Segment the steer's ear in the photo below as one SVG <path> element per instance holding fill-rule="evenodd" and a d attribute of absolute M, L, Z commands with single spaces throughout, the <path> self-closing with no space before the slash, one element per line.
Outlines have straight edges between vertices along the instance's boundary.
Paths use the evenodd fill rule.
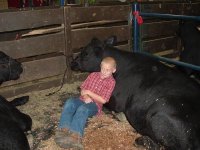
<path fill-rule="evenodd" d="M 107 45 L 108 45 L 112 46 L 116 44 L 117 42 L 117 37 L 116 36 L 112 36 L 110 37 L 103 42 Z"/>
<path fill-rule="evenodd" d="M 100 43 L 101 45 L 101 41 L 95 37 L 93 39 L 92 37 L 91 43 L 95 46 L 99 45 Z"/>

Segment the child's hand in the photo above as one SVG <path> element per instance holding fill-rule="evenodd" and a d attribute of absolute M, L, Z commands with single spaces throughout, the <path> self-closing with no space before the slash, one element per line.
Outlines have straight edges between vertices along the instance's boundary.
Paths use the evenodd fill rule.
<path fill-rule="evenodd" d="M 87 103 L 85 104 L 93 102 L 92 100 L 88 99 L 83 102 Z"/>
<path fill-rule="evenodd" d="M 91 98 L 87 95 L 83 95 L 82 97 L 83 97 L 85 103 L 88 103 L 93 102 Z"/>
<path fill-rule="evenodd" d="M 89 103 L 94 101 L 93 100 L 90 95 L 91 93 L 91 91 L 89 90 L 81 90 L 81 96 L 82 96 L 85 103 Z"/>
<path fill-rule="evenodd" d="M 81 94 L 82 96 L 86 95 L 90 95 L 90 91 L 88 90 L 81 90 Z"/>

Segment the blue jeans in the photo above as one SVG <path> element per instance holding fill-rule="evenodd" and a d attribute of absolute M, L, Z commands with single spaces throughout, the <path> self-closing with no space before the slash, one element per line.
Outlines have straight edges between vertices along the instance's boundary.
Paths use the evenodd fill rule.
<path fill-rule="evenodd" d="M 64 107 L 61 114 L 60 121 L 58 128 L 67 128 L 73 132 L 77 133 L 81 136 L 83 136 L 85 126 L 88 118 L 93 116 L 97 114 L 98 110 L 98 108 L 96 104 L 94 102 L 88 103 L 87 104 L 82 101 L 78 98 L 70 98 L 65 102 Z"/>

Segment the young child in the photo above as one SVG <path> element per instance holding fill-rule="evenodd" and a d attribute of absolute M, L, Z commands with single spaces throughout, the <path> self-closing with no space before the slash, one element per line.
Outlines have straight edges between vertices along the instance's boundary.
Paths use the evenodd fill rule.
<path fill-rule="evenodd" d="M 102 60 L 101 65 L 101 71 L 99 72 L 94 72 L 90 74 L 80 87 L 81 87 L 81 94 L 79 98 L 72 98 L 66 101 L 64 105 L 63 112 L 62 110 L 60 121 L 57 132 L 56 131 L 55 141 L 60 147 L 65 148 L 70 148 L 75 147 L 79 149 L 83 148 L 81 140 L 84 133 L 84 129 L 88 118 L 101 113 L 102 109 L 102 105 L 109 101 L 111 95 L 115 85 L 115 81 L 112 75 L 116 70 L 116 62 L 114 58 L 110 57 L 107 57 Z"/>

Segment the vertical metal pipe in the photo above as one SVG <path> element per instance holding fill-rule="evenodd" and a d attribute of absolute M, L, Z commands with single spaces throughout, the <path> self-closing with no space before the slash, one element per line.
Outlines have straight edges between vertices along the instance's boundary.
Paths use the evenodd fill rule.
<path fill-rule="evenodd" d="M 137 4 L 136 2 L 132 4 L 132 12 L 133 17 L 132 21 L 133 31 L 132 30 L 133 34 L 133 46 L 134 44 L 133 48 L 133 52 L 135 52 L 139 51 L 139 26 L 137 22 L 137 19 L 135 15 L 133 15 L 134 12 L 138 11 L 138 2 Z"/>
<path fill-rule="evenodd" d="M 65 2 L 65 0 L 60 0 L 60 6 L 64 6 Z"/>

